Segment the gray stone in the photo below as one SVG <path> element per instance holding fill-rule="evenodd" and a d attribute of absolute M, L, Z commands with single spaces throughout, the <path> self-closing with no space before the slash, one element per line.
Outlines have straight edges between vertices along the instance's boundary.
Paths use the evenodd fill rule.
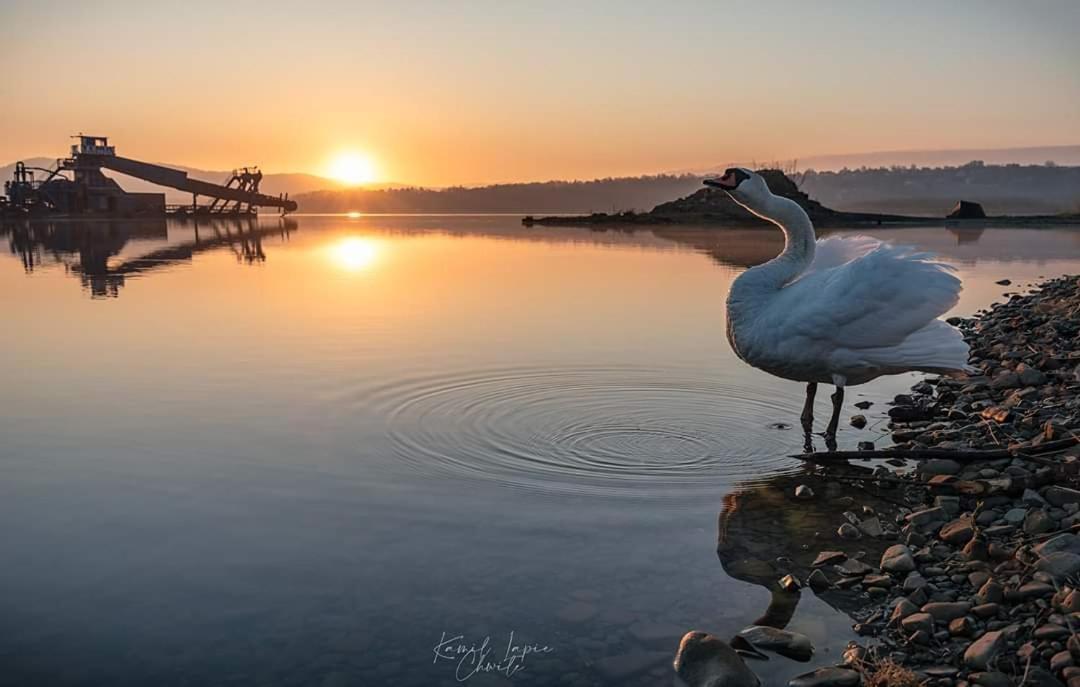
<path fill-rule="evenodd" d="M 882 556 L 880 566 L 882 570 L 895 573 L 901 573 L 913 571 L 916 567 L 914 559 L 910 550 L 906 545 L 900 544 L 896 544 L 886 549 Z"/>
<path fill-rule="evenodd" d="M 860 414 L 857 414 L 850 417 L 850 424 L 857 429 L 861 429 L 867 426 L 867 420 L 865 416 Z"/>
<path fill-rule="evenodd" d="M 948 518 L 947 513 L 941 508 L 930 508 L 911 513 L 906 516 L 906 521 L 916 527 L 922 528 L 940 522 L 945 522 Z"/>
<path fill-rule="evenodd" d="M 1080 491 L 1073 489 L 1057 485 L 1052 485 L 1045 488 L 1043 493 L 1044 497 L 1050 504 L 1060 507 L 1067 505 L 1067 504 L 1080 503 Z"/>
<path fill-rule="evenodd" d="M 797 499 L 808 500 L 814 498 L 814 492 L 809 486 L 801 484 L 795 488 L 794 494 Z"/>
<path fill-rule="evenodd" d="M 1005 644 L 1005 637 L 1001 631 L 989 631 L 973 642 L 966 650 L 963 657 L 964 663 L 970 668 L 984 671 L 988 669 Z"/>
<path fill-rule="evenodd" d="M 739 655 L 725 642 L 710 634 L 693 630 L 682 637 L 674 661 L 674 668 L 677 675 L 690 687 L 711 687 L 715 685 L 729 685 L 733 687 L 759 687 L 760 681 Z"/>
<path fill-rule="evenodd" d="M 902 619 L 901 625 L 906 633 L 911 633 L 922 630 L 932 635 L 934 626 L 934 619 L 930 614 L 923 612 L 912 614 Z"/>
<path fill-rule="evenodd" d="M 860 576 L 865 575 L 873 571 L 872 567 L 856 559 L 848 559 L 834 567 L 843 574 L 851 576 Z"/>
<path fill-rule="evenodd" d="M 884 535 L 884 531 L 882 527 L 879 519 L 875 516 L 863 520 L 857 525 L 861 532 L 867 536 L 874 537 L 880 537 Z"/>
<path fill-rule="evenodd" d="M 1054 552 L 1063 551 L 1080 554 L 1080 536 L 1069 533 L 1062 533 L 1051 538 L 1033 547 L 1033 550 L 1037 555 L 1044 556 Z"/>
<path fill-rule="evenodd" d="M 850 540 L 857 539 L 861 536 L 859 530 L 853 525 L 849 523 L 844 523 L 837 529 L 837 534 L 840 538 Z"/>
<path fill-rule="evenodd" d="M 969 679 L 976 684 L 985 687 L 1013 687 L 1013 683 L 1009 676 L 1004 673 L 996 671 L 989 671 L 987 672 L 977 672 L 969 674 Z"/>
<path fill-rule="evenodd" d="M 789 687 L 856 687 L 861 684 L 861 674 L 851 669 L 836 667 L 823 667 L 809 673 L 803 674 L 789 681 Z"/>
<path fill-rule="evenodd" d="M 817 567 L 841 562 L 847 558 L 847 554 L 840 551 L 821 551 L 812 563 L 812 567 Z"/>
<path fill-rule="evenodd" d="M 1036 569 L 1046 573 L 1059 580 L 1063 580 L 1075 574 L 1080 571 L 1080 555 L 1066 551 L 1056 551 L 1039 558 L 1036 564 Z"/>
<path fill-rule="evenodd" d="M 1013 508 L 1006 512 L 1003 517 L 1005 522 L 1010 525 L 1017 526 L 1024 522 L 1028 512 L 1026 508 Z"/>
<path fill-rule="evenodd" d="M 955 546 L 961 546 L 967 543 L 972 537 L 974 533 L 973 527 L 969 518 L 962 518 L 953 521 L 945 525 L 941 530 L 939 534 L 940 539 L 945 542 Z"/>
<path fill-rule="evenodd" d="M 929 459 L 921 463 L 918 468 L 919 472 L 926 475 L 957 475 L 962 469 L 961 464 L 951 459 Z"/>
<path fill-rule="evenodd" d="M 1024 490 L 1021 500 L 1026 506 L 1041 507 L 1047 503 L 1042 496 L 1032 489 L 1028 488 Z"/>
<path fill-rule="evenodd" d="M 905 593 L 921 589 L 928 584 L 927 580 L 917 571 L 911 571 L 905 578 L 903 584 L 903 589 Z"/>
<path fill-rule="evenodd" d="M 814 569 L 807 578 L 807 583 L 812 590 L 819 593 L 829 589 L 832 586 L 825 574 L 819 569 Z"/>
<path fill-rule="evenodd" d="M 761 625 L 756 625 L 745 628 L 737 634 L 756 648 L 773 651 L 783 656 L 799 661 L 807 661 L 813 656 L 813 646 L 808 636 L 802 634 Z"/>
<path fill-rule="evenodd" d="M 1047 382 L 1047 376 L 1039 370 L 1029 366 L 1024 363 L 1020 363 L 1016 368 L 1016 372 L 1021 386 L 1041 386 Z"/>
<path fill-rule="evenodd" d="M 1028 514 L 1024 521 L 1023 528 L 1024 532 L 1028 534 L 1039 534 L 1048 532 L 1053 530 L 1055 526 L 1053 519 L 1046 512 L 1039 510 L 1034 510 Z"/>
<path fill-rule="evenodd" d="M 896 625 L 906 618 L 919 612 L 919 608 L 909 600 L 901 596 L 893 609 L 890 619 L 890 624 Z"/>
<path fill-rule="evenodd" d="M 968 613 L 971 608 L 971 604 L 966 602 L 933 602 L 927 604 L 922 607 L 922 612 L 930 614 L 937 622 L 947 622 L 962 617 Z"/>
<path fill-rule="evenodd" d="M 1046 623 L 1036 629 L 1033 636 L 1036 640 L 1045 641 L 1050 641 L 1064 639 L 1070 636 L 1069 630 L 1065 627 L 1052 623 Z"/>

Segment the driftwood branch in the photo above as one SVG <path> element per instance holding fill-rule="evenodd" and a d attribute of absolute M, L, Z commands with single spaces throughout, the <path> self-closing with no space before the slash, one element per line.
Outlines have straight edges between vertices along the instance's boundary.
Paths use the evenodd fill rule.
<path fill-rule="evenodd" d="M 1061 451 L 1080 444 L 1080 437 L 1073 436 L 1064 439 L 1046 442 L 1038 445 L 1018 445 L 1010 448 L 982 450 L 916 449 L 887 449 L 813 452 L 790 456 L 812 462 L 834 462 L 865 459 L 881 459 L 896 458 L 913 460 L 948 459 L 963 462 L 971 462 L 1037 455 Z"/>

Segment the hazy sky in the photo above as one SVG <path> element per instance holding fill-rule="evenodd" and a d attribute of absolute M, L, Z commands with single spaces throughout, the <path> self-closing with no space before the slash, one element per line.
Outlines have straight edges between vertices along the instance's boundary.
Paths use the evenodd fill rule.
<path fill-rule="evenodd" d="M 768 160 L 878 150 L 1080 144 L 1080 1 L 835 2 L 732 0 L 705 2 L 316 2 L 0 2 L 1 103 L 0 164 L 22 157 L 63 154 L 69 133 L 108 134 L 124 156 L 219 169 L 255 163 L 270 171 L 324 172 L 330 159 L 344 150 L 371 155 L 383 180 L 436 184 L 608 176 L 696 168 L 734 160 Z"/>

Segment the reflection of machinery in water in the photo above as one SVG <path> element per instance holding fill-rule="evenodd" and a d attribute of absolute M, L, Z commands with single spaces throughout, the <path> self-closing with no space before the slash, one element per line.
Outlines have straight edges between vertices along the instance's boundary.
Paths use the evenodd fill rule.
<path fill-rule="evenodd" d="M 838 526 L 845 522 L 844 511 L 856 510 L 856 503 L 871 505 L 885 518 L 892 510 L 892 505 L 854 487 L 843 487 L 828 477 L 808 473 L 779 475 L 761 483 L 750 484 L 725 496 L 718 520 L 717 553 L 724 571 L 731 577 L 767 588 L 772 595 L 768 610 L 754 623 L 782 628 L 790 622 L 799 600 L 799 591 L 785 591 L 780 584 L 781 578 L 790 573 L 801 582 L 808 578 L 815 558 L 823 550 L 841 551 L 852 557 L 862 550 L 869 565 L 876 565 L 886 546 L 885 542 L 865 536 L 854 541 L 842 539 L 836 534 Z M 850 591 L 834 588 L 817 594 L 827 604 L 849 615 L 868 604 Z M 795 488 L 800 484 L 809 486 L 817 496 L 808 500 L 797 500 L 794 496 Z M 840 494 L 865 496 L 854 502 Z"/>
<path fill-rule="evenodd" d="M 194 240 L 166 246 L 111 265 L 110 259 L 118 255 L 131 240 L 165 240 L 169 237 L 165 219 L 129 221 L 83 222 L 77 221 L 26 221 L 0 226 L 0 236 L 8 235 L 11 252 L 19 256 L 27 272 L 32 272 L 49 258 L 70 273 L 79 275 L 82 282 L 94 297 L 117 296 L 127 276 L 146 273 L 189 260 L 197 254 L 225 247 L 230 248 L 239 260 L 247 263 L 264 262 L 266 257 L 262 244 L 263 238 L 270 236 L 286 237 L 298 227 L 294 220 L 283 218 L 269 225 L 261 225 L 253 220 L 221 220 L 194 222 Z M 173 226 L 183 229 L 186 225 L 182 223 Z"/>
<path fill-rule="evenodd" d="M 280 209 L 283 213 L 297 210 L 297 204 L 285 196 L 271 196 L 258 192 L 264 174 L 256 168 L 236 169 L 223 185 L 189 178 L 187 172 L 118 156 L 106 138 L 79 134 L 79 143 L 71 146 L 71 158 L 57 160 L 56 168 L 52 170 L 27 166 L 21 162 L 16 163 L 14 178 L 4 184 L 6 198 L 0 198 L 0 216 L 45 215 L 131 217 L 145 217 L 170 215 L 255 215 L 259 206 Z M 192 204 L 166 206 L 164 193 L 134 193 L 125 191 L 117 182 L 102 173 L 103 168 L 158 185 L 192 193 Z M 199 205 L 200 197 L 210 200 L 209 204 Z M 44 178 L 36 178 L 35 172 Z"/>

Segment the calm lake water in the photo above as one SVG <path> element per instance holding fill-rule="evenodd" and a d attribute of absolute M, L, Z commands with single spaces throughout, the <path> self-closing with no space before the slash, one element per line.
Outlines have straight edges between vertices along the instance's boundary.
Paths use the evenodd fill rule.
<path fill-rule="evenodd" d="M 765 612 L 781 558 L 805 544 L 811 554 L 824 547 L 840 519 L 819 502 L 792 502 L 789 491 L 801 479 L 799 416 L 804 389 L 753 370 L 734 358 L 724 337 L 725 293 L 740 271 L 779 252 L 783 239 L 775 231 L 525 229 L 513 216 L 295 217 L 249 224 L 60 223 L 5 227 L 0 268 L 4 323 L 0 331 L 0 543 L 0 685 L 458 685 L 671 685 L 670 662 L 681 634 L 692 628 L 730 636 Z M 936 227 L 865 232 L 934 251 L 956 264 L 966 287 L 957 313 L 969 314 L 1043 276 L 1080 272 L 1080 228 L 958 230 Z M 810 634 L 818 650 L 811 665 L 776 659 L 752 667 L 773 682 L 836 659 L 851 634 L 851 618 L 806 591 L 788 628 Z M 914 383 L 910 374 L 850 389 L 848 401 L 873 400 L 867 430 L 841 429 L 840 448 L 883 438 L 885 401 Z M 471 653 L 446 657 L 458 645 L 480 645 L 487 636 L 495 669 L 469 678 Z M 510 633 L 514 644 L 546 648 L 509 665 L 505 660 Z M 818 424 L 828 417 L 828 393 L 819 394 Z"/>

